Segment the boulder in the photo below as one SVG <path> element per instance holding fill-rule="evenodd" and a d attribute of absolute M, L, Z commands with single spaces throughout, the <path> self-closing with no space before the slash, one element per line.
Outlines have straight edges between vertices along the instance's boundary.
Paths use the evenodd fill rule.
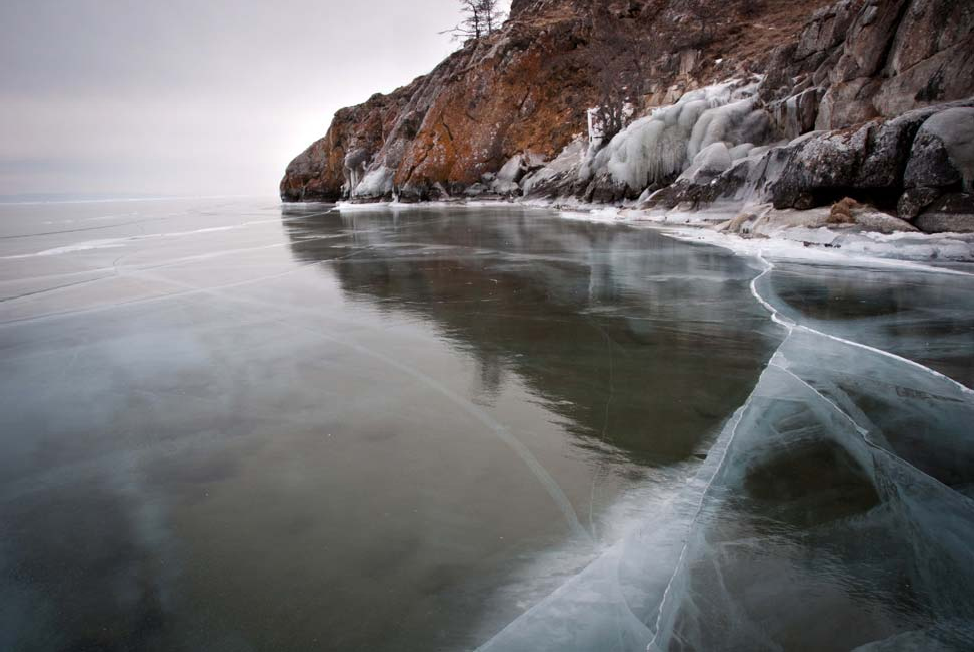
<path fill-rule="evenodd" d="M 521 188 L 516 182 L 505 180 L 499 177 L 491 185 L 491 191 L 499 195 L 506 196 L 515 196 L 521 194 Z"/>
<path fill-rule="evenodd" d="M 912 223 L 920 230 L 929 233 L 940 233 L 947 232 L 970 233 L 974 232 L 974 194 L 962 193 L 950 193 L 940 198 L 918 216 Z"/>
<path fill-rule="evenodd" d="M 893 233 L 910 232 L 916 232 L 918 229 L 905 220 L 899 218 L 871 208 L 866 205 L 852 211 L 854 223 L 863 229 L 870 231 L 889 234 Z"/>
<path fill-rule="evenodd" d="M 510 158 L 501 168 L 496 175 L 496 181 L 517 183 L 525 174 L 525 168 L 523 156 L 519 154 Z"/>
<path fill-rule="evenodd" d="M 809 207 L 809 202 L 815 203 L 812 195 L 819 192 L 851 187 L 859 173 L 861 162 L 873 124 L 868 124 L 858 129 L 824 133 L 794 141 L 787 146 L 770 152 L 769 170 L 773 176 L 768 180 L 767 187 L 769 198 L 776 209 Z"/>
<path fill-rule="evenodd" d="M 935 188 L 925 187 L 917 187 L 915 188 L 908 188 L 901 196 L 897 204 L 897 215 L 902 219 L 910 221 L 914 219 L 937 199 L 941 196 L 941 191 Z"/>
<path fill-rule="evenodd" d="M 971 191 L 974 184 L 974 107 L 956 107 L 937 113 L 925 121 L 917 133 L 905 175 L 905 182 L 908 187 L 928 186 L 945 187 L 960 183 L 966 191 Z"/>
<path fill-rule="evenodd" d="M 463 194 L 468 197 L 476 197 L 484 194 L 488 191 L 488 187 L 483 184 L 478 182 L 473 184 L 465 190 Z"/>
<path fill-rule="evenodd" d="M 560 196 L 566 196 L 574 194 L 578 173 L 587 149 L 587 144 L 581 140 L 576 140 L 565 147 L 555 159 L 525 176 L 521 181 L 521 185 L 524 195 L 536 198 L 546 198 Z"/>
<path fill-rule="evenodd" d="M 835 193 L 852 189 L 871 195 L 881 191 L 895 192 L 897 197 L 904 187 L 944 187 L 956 183 L 965 173 L 959 170 L 971 170 L 971 144 L 974 131 L 969 125 L 974 108 L 966 106 L 970 100 L 912 110 L 892 120 L 872 120 L 857 127 L 809 134 L 769 153 L 769 166 L 765 181 L 766 199 L 780 209 L 808 204 L 809 198 L 817 205 L 833 199 Z M 958 177 L 949 175 L 951 170 L 957 170 Z M 928 122 L 931 126 L 921 130 Z"/>

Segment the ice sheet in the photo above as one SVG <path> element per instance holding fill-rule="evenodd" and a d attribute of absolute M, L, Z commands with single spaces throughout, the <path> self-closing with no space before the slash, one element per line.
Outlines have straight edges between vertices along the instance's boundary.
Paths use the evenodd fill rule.
<path fill-rule="evenodd" d="M 620 542 L 537 607 L 486 642 L 482 650 L 788 650 L 969 649 L 974 643 L 974 549 L 974 393 L 969 386 L 974 358 L 974 283 L 967 273 L 902 262 L 859 260 L 866 273 L 826 265 L 848 259 L 804 253 L 802 263 L 787 262 L 790 249 L 772 248 L 784 261 L 753 251 L 757 266 L 751 294 L 787 334 L 749 398 L 729 421 L 677 501 L 646 516 Z M 808 284 L 853 294 L 830 312 L 815 311 L 800 299 L 815 297 Z M 916 343 L 936 331 L 937 360 Z M 859 315 L 849 305 L 856 297 L 851 288 L 864 293 Z M 892 295 L 876 302 L 877 287 Z"/>

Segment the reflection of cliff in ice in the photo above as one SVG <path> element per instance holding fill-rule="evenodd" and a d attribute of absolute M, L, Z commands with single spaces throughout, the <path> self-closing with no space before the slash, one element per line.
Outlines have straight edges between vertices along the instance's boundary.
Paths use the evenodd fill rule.
<path fill-rule="evenodd" d="M 780 335 L 750 298 L 748 284 L 756 269 L 749 262 L 708 246 L 688 246 L 647 231 L 625 229 L 611 225 L 552 219 L 535 211 L 490 209 L 463 212 L 413 209 L 395 215 L 381 209 L 287 221 L 293 254 L 303 261 L 327 261 L 347 297 L 362 304 L 432 322 L 457 347 L 469 353 L 480 367 L 479 380 L 486 390 L 506 370 L 517 374 L 551 410 L 562 415 L 582 446 L 616 446 L 631 460 L 656 467 L 690 458 L 713 437 L 724 419 L 745 399 Z"/>
<path fill-rule="evenodd" d="M 860 327 L 863 341 L 883 343 L 915 359 L 928 358 L 953 376 L 969 377 L 972 364 L 974 293 L 970 277 L 939 278 L 901 272 L 886 284 L 912 286 L 915 304 L 902 322 L 894 313 L 853 315 L 849 305 L 814 311 L 815 298 L 796 302 L 794 265 L 777 278 L 770 265 L 752 284 L 756 295 L 788 333 L 748 400 L 726 426 L 693 483 L 656 518 L 639 524 L 628 537 L 559 591 L 483 646 L 484 650 L 941 650 L 974 649 L 974 465 L 974 391 L 918 363 L 825 332 L 830 317 L 843 319 L 834 328 L 848 338 Z M 857 295 L 881 274 L 845 273 L 846 294 Z M 920 345 L 922 333 L 950 335 L 930 352 Z M 931 293 L 953 299 L 936 312 L 924 298 Z"/>

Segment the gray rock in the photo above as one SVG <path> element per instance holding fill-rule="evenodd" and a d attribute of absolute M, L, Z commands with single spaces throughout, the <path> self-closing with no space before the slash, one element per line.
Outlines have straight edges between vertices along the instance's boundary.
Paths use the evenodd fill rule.
<path fill-rule="evenodd" d="M 947 187 L 959 183 L 969 192 L 974 184 L 974 108 L 958 107 L 944 110 L 932 116 L 922 124 L 915 140 L 905 175 L 905 183 L 908 187 L 925 186 Z"/>
<path fill-rule="evenodd" d="M 856 225 L 866 230 L 887 234 L 903 232 L 914 232 L 918 230 L 907 221 L 867 207 L 863 207 L 853 211 L 854 220 Z"/>
<path fill-rule="evenodd" d="M 897 205 L 897 215 L 902 219 L 910 221 L 917 217 L 920 213 L 941 196 L 941 191 L 935 188 L 923 187 L 917 188 L 908 188 L 901 196 Z"/>
<path fill-rule="evenodd" d="M 801 204 L 807 204 L 810 196 L 820 202 L 833 198 L 836 193 L 857 189 L 870 193 L 882 190 L 900 193 L 904 186 L 948 186 L 955 182 L 932 173 L 944 169 L 944 162 L 933 158 L 937 151 L 926 137 L 921 142 L 917 134 L 931 116 L 944 115 L 932 122 L 930 129 L 925 130 L 943 142 L 942 149 L 947 152 L 946 138 L 964 167 L 971 161 L 971 139 L 966 126 L 971 108 L 957 108 L 970 102 L 961 102 L 912 110 L 892 120 L 873 120 L 857 128 L 820 132 L 805 136 L 769 153 L 768 173 L 765 182 L 765 198 L 779 208 L 795 207 L 801 197 Z M 919 143 L 909 176 L 905 173 L 914 157 L 915 141 Z"/>
<path fill-rule="evenodd" d="M 961 182 L 961 176 L 952 163 L 942 140 L 938 137 L 930 133 L 920 133 L 915 139 L 904 177 L 905 186 L 911 188 L 924 186 L 941 187 L 948 187 Z"/>
<path fill-rule="evenodd" d="M 880 81 L 869 77 L 860 77 L 851 80 L 833 83 L 821 99 L 815 123 L 815 129 L 841 128 L 848 125 L 860 123 L 875 117 L 879 114 L 871 100 L 880 86 Z"/>
<path fill-rule="evenodd" d="M 870 77 L 876 74 L 885 62 L 885 58 L 896 31 L 896 27 L 907 0 L 870 0 L 856 16 L 843 43 L 842 54 L 829 76 L 833 82 L 846 82 L 857 78 Z"/>
<path fill-rule="evenodd" d="M 588 146 L 584 141 L 578 140 L 567 145 L 556 158 L 523 178 L 521 184 L 524 195 L 536 198 L 547 198 L 559 196 L 568 196 L 574 194 L 579 170 Z"/>
<path fill-rule="evenodd" d="M 491 190 L 498 195 L 507 196 L 515 196 L 521 194 L 521 188 L 516 182 L 503 180 L 502 178 L 497 178 L 491 185 Z"/>
<path fill-rule="evenodd" d="M 915 219 L 913 224 L 922 231 L 929 233 L 953 232 L 966 233 L 974 232 L 974 195 L 965 193 L 952 193 L 941 197 Z"/>
<path fill-rule="evenodd" d="M 481 183 L 474 183 L 469 187 L 465 190 L 463 194 L 468 197 L 473 197 L 480 196 L 488 191 L 488 187 Z"/>
<path fill-rule="evenodd" d="M 914 108 L 970 96 L 974 91 L 974 33 L 965 41 L 925 59 L 896 75 L 884 80 L 872 101 L 882 116 L 893 116 Z"/>
<path fill-rule="evenodd" d="M 909 113 L 889 121 L 871 123 L 867 149 L 856 177 L 850 185 L 872 189 L 899 189 L 902 185 L 903 170 L 909 157 L 914 136 L 929 113 L 921 111 Z"/>
<path fill-rule="evenodd" d="M 890 76 L 900 75 L 935 55 L 967 41 L 974 31 L 974 13 L 968 0 L 912 0 L 904 12 L 897 28 L 887 59 L 886 74 Z"/>
<path fill-rule="evenodd" d="M 517 183 L 525 174 L 526 168 L 522 155 L 519 154 L 512 157 L 501 167 L 496 176 L 496 181 Z"/>
<path fill-rule="evenodd" d="M 832 71 L 841 57 L 841 50 L 836 48 L 826 57 L 823 53 L 822 61 L 814 71 L 812 75 L 812 83 L 816 86 L 823 87 L 827 85 Z"/>
<path fill-rule="evenodd" d="M 768 167 L 774 176 L 769 179 L 767 185 L 770 200 L 777 209 L 810 207 L 811 195 L 816 192 L 852 186 L 859 173 L 862 158 L 865 151 L 872 125 L 867 125 L 853 132 L 828 132 L 811 137 L 794 141 L 787 146 L 768 153 L 772 158 Z"/>
<path fill-rule="evenodd" d="M 851 24 L 857 13 L 858 3 L 846 0 L 841 1 L 819 10 L 814 14 L 801 35 L 794 55 L 796 59 L 803 59 L 816 53 L 828 50 L 842 42 Z"/>

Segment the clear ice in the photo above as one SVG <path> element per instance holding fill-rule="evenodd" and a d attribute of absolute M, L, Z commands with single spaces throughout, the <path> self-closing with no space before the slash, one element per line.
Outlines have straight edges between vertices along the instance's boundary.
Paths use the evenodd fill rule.
<path fill-rule="evenodd" d="M 970 274 L 958 274 L 950 288 L 929 289 L 924 272 L 893 271 L 901 278 L 889 284 L 890 272 L 816 269 L 812 279 L 833 274 L 832 283 L 810 287 L 801 265 L 759 257 L 752 293 L 786 334 L 748 399 L 728 421 L 697 472 L 665 507 L 647 516 L 585 570 L 481 647 L 484 652 L 526 650 L 974 650 L 974 397 L 974 391 L 953 376 L 970 381 L 974 336 L 974 288 Z M 909 293 L 913 304 L 904 312 L 883 314 L 883 292 Z M 880 287 L 877 276 L 892 287 Z"/>

